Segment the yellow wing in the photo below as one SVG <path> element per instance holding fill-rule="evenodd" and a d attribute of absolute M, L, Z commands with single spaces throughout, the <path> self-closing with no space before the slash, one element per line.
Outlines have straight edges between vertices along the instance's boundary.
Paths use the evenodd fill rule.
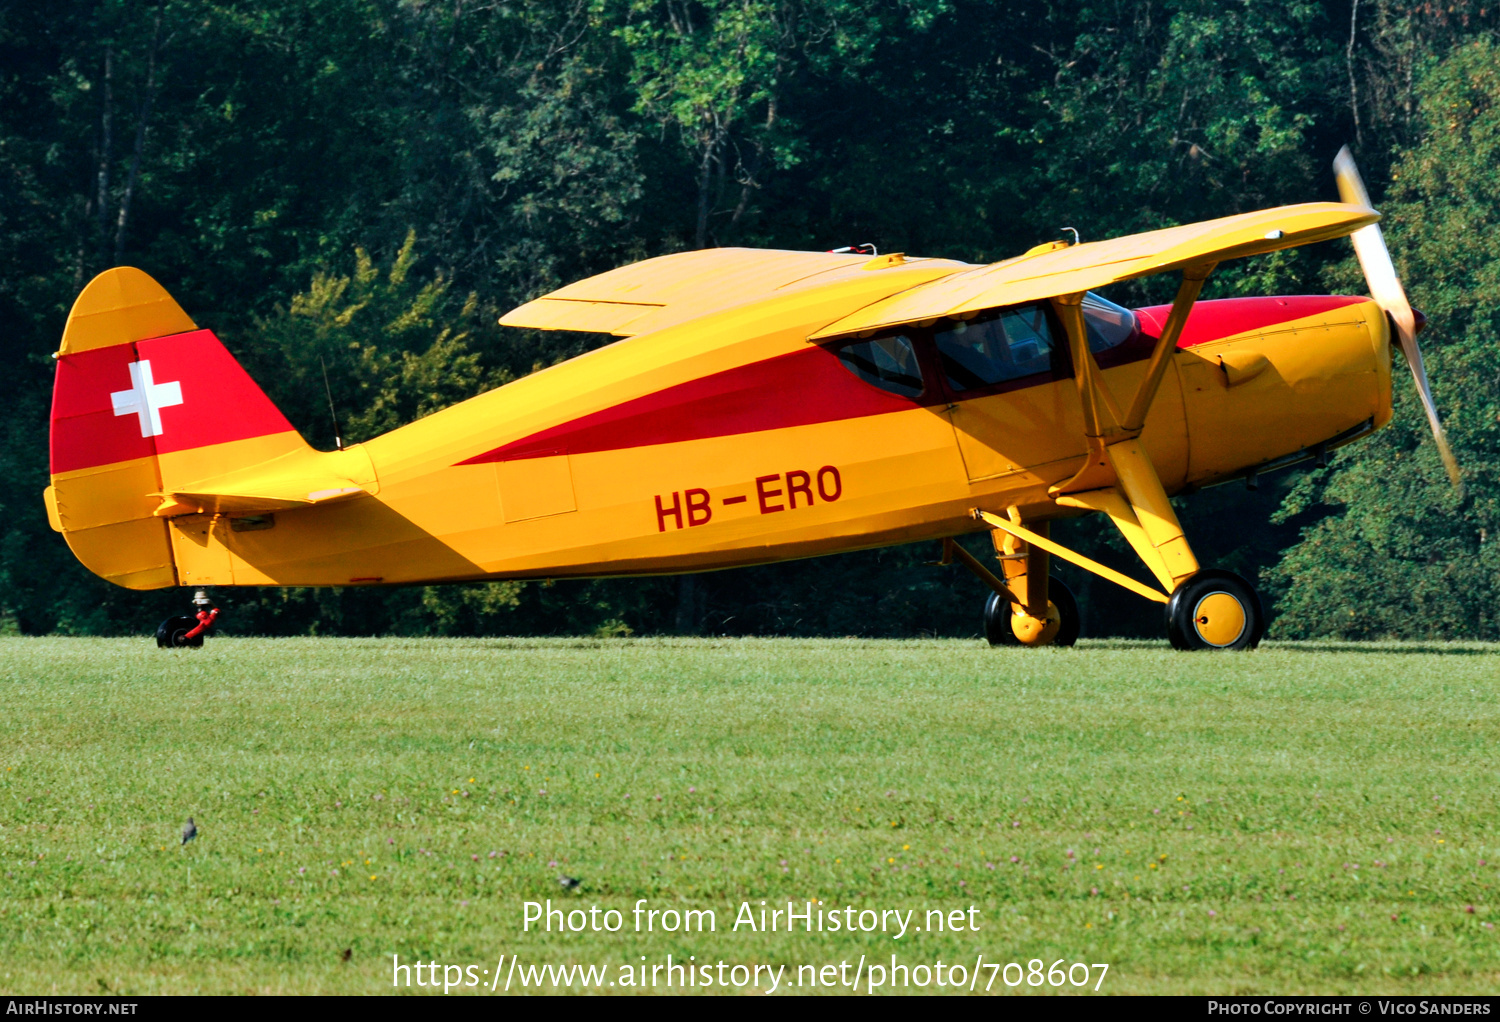
<path fill-rule="evenodd" d="M 634 263 L 569 285 L 510 311 L 499 322 L 507 326 L 608 333 L 627 338 L 771 295 L 780 290 L 846 274 L 909 262 L 951 267 L 956 273 L 971 265 L 949 260 L 906 260 L 900 257 L 734 248 L 721 248 L 671 254 Z"/>
<path fill-rule="evenodd" d="M 1344 236 L 1381 218 L 1369 207 L 1338 203 L 1306 203 L 1246 213 L 1215 220 L 1046 251 L 959 272 L 882 300 L 832 323 L 812 336 L 814 340 L 1086 291 L 1118 281 L 1186 267 L 1264 253 Z"/>

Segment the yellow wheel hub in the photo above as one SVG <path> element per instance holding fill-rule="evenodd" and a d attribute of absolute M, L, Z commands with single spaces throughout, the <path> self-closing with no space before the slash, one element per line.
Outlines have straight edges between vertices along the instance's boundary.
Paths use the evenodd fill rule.
<path fill-rule="evenodd" d="M 1048 608 L 1045 618 L 1038 618 L 1013 605 L 1011 620 L 1012 632 L 1020 643 L 1027 646 L 1039 646 L 1051 643 L 1061 628 L 1061 616 L 1055 604 L 1049 600 Z"/>
<path fill-rule="evenodd" d="M 1245 608 L 1239 599 L 1227 592 L 1217 591 L 1204 596 L 1198 603 L 1193 612 L 1193 625 L 1202 640 L 1212 646 L 1223 647 L 1231 645 L 1243 635 L 1248 623 L 1248 617 Z"/>

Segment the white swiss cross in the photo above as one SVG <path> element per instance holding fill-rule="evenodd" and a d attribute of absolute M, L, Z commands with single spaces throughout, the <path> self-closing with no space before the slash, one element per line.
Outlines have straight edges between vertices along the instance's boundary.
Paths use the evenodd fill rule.
<path fill-rule="evenodd" d="M 163 429 L 160 414 L 161 408 L 183 404 L 180 382 L 154 383 L 150 360 L 142 360 L 128 364 L 132 386 L 129 390 L 110 393 L 115 416 L 134 414 L 138 416 L 142 438 L 162 435 Z"/>

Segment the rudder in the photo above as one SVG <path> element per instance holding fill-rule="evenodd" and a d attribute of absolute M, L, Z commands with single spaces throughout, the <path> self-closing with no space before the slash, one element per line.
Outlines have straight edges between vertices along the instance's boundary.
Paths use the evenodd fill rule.
<path fill-rule="evenodd" d="M 191 480 L 308 449 L 301 437 L 210 331 L 200 330 L 159 284 L 140 270 L 121 266 L 98 275 L 78 297 L 69 317 L 57 359 L 51 420 L 51 485 L 45 491 L 49 520 L 89 570 L 128 589 L 155 589 L 189 582 L 178 577 L 168 516 L 186 511 L 165 495 Z"/>

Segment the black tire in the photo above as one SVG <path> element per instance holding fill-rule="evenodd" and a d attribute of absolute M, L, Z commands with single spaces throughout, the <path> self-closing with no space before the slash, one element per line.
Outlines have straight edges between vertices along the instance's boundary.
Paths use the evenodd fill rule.
<path fill-rule="evenodd" d="M 1049 645 L 1072 647 L 1080 636 L 1081 620 L 1076 600 L 1070 589 L 1056 575 L 1049 578 L 1049 600 L 1057 608 L 1060 619 L 1059 630 Z M 989 643 L 993 646 L 1020 644 L 1011 627 L 1011 604 L 1001 598 L 998 594 L 992 593 L 987 600 L 984 611 L 985 634 Z"/>
<path fill-rule="evenodd" d="M 1206 569 L 1194 575 L 1176 589 L 1165 607 L 1165 620 L 1168 636 L 1174 648 L 1181 650 L 1242 650 L 1255 648 L 1263 637 L 1265 622 L 1263 607 L 1256 591 L 1246 580 L 1234 573 L 1219 569 Z M 1219 597 L 1212 606 L 1205 603 L 1214 597 Z"/>
<path fill-rule="evenodd" d="M 171 648 L 186 647 L 197 648 L 203 645 L 203 633 L 188 639 L 187 633 L 199 624 L 195 617 L 183 616 L 177 616 L 166 619 L 159 627 L 156 634 L 158 648 Z"/>

